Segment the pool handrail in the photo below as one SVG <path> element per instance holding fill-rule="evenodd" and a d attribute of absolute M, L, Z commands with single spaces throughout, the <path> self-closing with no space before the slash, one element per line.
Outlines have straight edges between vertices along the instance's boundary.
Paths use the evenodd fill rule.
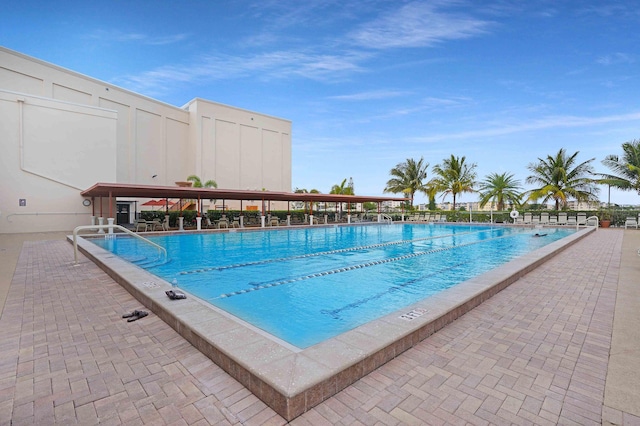
<path fill-rule="evenodd" d="M 85 225 L 77 226 L 73 231 L 74 257 L 75 264 L 79 263 L 78 262 L 77 237 L 78 231 L 92 229 L 90 230 L 107 229 L 117 229 L 122 231 L 132 236 L 148 243 L 157 248 L 164 253 L 165 260 L 168 256 L 167 250 L 163 247 L 143 237 L 120 225 L 112 224 L 105 225 Z M 113 235 L 115 234 L 109 233 L 108 235 Z M 104 233 L 99 235 L 105 235 Z"/>
<path fill-rule="evenodd" d="M 591 223 L 595 222 L 595 227 L 597 231 L 599 227 L 599 218 L 596 216 L 594 215 L 587 218 L 586 218 L 585 222 L 585 226 L 590 226 L 590 222 Z M 578 229 L 578 225 L 577 224 L 576 229 Z"/>

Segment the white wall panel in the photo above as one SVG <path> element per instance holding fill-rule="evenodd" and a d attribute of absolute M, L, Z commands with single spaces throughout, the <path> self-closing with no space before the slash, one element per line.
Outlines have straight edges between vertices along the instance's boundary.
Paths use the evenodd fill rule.
<path fill-rule="evenodd" d="M 215 165 L 216 163 L 216 174 L 214 178 L 220 188 L 240 188 L 240 179 L 238 171 L 240 167 L 239 136 L 239 128 L 235 123 L 221 120 L 216 120 L 215 124 L 216 152 Z M 226 141 L 224 144 L 217 141 Z"/>
<path fill-rule="evenodd" d="M 77 90 L 54 83 L 53 86 L 53 98 L 64 101 L 88 105 L 90 105 L 92 100 L 92 94 L 79 90 Z"/>
<path fill-rule="evenodd" d="M 258 128 L 244 125 L 240 125 L 240 167 L 238 171 L 240 180 L 240 189 L 262 190 L 265 186 L 262 180 L 262 170 L 263 168 L 260 132 Z"/>
<path fill-rule="evenodd" d="M 136 182 L 142 184 L 156 184 L 153 180 L 153 175 L 160 175 L 165 176 L 165 145 L 162 132 L 162 116 L 138 109 L 135 113 L 136 118 L 135 127 Z"/>

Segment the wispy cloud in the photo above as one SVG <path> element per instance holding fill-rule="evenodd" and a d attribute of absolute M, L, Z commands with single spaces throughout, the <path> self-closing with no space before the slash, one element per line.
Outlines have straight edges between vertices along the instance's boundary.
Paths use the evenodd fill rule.
<path fill-rule="evenodd" d="M 404 96 L 411 94 L 412 93 L 407 91 L 387 90 L 377 90 L 373 91 L 363 92 L 346 95 L 331 96 L 327 99 L 350 101 L 363 101 L 384 99 L 393 98 Z"/>
<path fill-rule="evenodd" d="M 132 90 L 138 90 L 148 94 L 150 90 L 153 94 L 172 83 L 192 83 L 205 80 L 210 81 L 234 79 L 255 76 L 264 80 L 297 77 L 318 80 L 338 79 L 345 75 L 350 75 L 355 72 L 364 72 L 359 64 L 369 56 L 365 54 L 356 52 L 346 52 L 341 55 L 337 54 L 315 54 L 298 51 L 276 51 L 252 55 L 239 56 L 219 55 L 211 55 L 202 57 L 191 63 L 180 66 L 164 66 L 136 75 L 130 75 L 117 79 L 116 83 L 121 84 Z"/>
<path fill-rule="evenodd" d="M 439 1 L 426 3 L 422 2 L 412 2 L 385 16 L 363 25 L 358 29 L 349 34 L 349 38 L 357 45 L 373 49 L 381 49 L 407 47 L 428 47 L 447 40 L 463 39 L 471 37 L 487 32 L 491 22 L 475 18 L 466 14 L 442 11 L 446 3 Z"/>
<path fill-rule="evenodd" d="M 597 63 L 605 66 L 624 63 L 635 63 L 635 58 L 631 55 L 625 53 L 617 52 L 603 56 L 602 56 L 597 59 Z"/>
<path fill-rule="evenodd" d="M 86 36 L 89 38 L 107 42 L 132 43 L 136 43 L 148 45 L 164 45 L 176 43 L 187 39 L 190 35 L 184 33 L 171 35 L 155 36 L 141 33 L 131 32 L 124 32 L 116 30 L 98 30 Z"/>
<path fill-rule="evenodd" d="M 618 122 L 640 121 L 640 112 L 634 112 L 634 113 L 597 117 L 561 116 L 553 116 L 547 117 L 537 120 L 532 120 L 525 123 L 519 123 L 498 125 L 491 128 L 472 130 L 462 132 L 433 135 L 413 139 L 417 142 L 437 142 L 445 140 L 459 139 L 470 139 L 505 135 L 530 131 L 542 130 L 556 128 L 568 128 L 593 126 Z"/>

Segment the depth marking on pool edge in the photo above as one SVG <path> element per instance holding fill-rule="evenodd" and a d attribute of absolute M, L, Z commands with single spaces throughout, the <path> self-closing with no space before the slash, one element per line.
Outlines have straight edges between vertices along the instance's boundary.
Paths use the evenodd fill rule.
<path fill-rule="evenodd" d="M 408 321 L 411 321 L 423 315 L 428 312 L 428 310 L 420 308 L 416 308 L 411 311 L 399 316 L 398 318 Z"/>
<path fill-rule="evenodd" d="M 423 252 L 414 253 L 393 258 L 384 259 L 355 265 L 332 270 L 320 272 L 308 275 L 258 286 L 233 292 L 222 294 L 213 299 L 218 299 L 230 297 L 248 293 L 259 290 L 268 288 L 302 281 L 322 276 L 334 274 L 372 266 L 384 264 L 417 257 L 469 246 L 495 240 L 511 237 L 511 235 L 507 235 L 478 241 L 430 250 Z"/>

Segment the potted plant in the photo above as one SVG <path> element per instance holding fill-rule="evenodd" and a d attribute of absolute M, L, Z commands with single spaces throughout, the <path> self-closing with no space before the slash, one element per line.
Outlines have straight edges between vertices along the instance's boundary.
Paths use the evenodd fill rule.
<path fill-rule="evenodd" d="M 598 214 L 599 221 L 602 228 L 606 228 L 610 227 L 611 223 L 611 212 L 608 210 L 600 210 Z"/>

